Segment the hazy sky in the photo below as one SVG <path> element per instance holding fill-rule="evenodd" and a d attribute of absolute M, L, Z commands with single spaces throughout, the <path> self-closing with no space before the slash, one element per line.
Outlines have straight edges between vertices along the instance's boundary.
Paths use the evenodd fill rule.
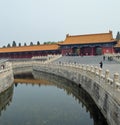
<path fill-rule="evenodd" d="M 8 43 L 12 44 L 12 41 L 16 41 L 16 43 L 22 42 L 22 45 L 25 41 L 28 45 L 31 41 L 36 44 L 37 41 L 41 41 L 39 42 L 42 43 L 46 41 L 57 41 L 64 40 L 67 33 L 71 35 L 87 34 L 94 33 L 98 33 L 109 32 L 111 29 L 113 32 L 115 38 L 117 31 L 120 31 L 120 0 L 0 0 L 0 46 L 7 45 Z"/>

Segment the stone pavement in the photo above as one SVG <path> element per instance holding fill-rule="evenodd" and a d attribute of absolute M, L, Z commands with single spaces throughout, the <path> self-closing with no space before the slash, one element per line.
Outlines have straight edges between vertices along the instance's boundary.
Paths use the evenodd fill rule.
<path fill-rule="evenodd" d="M 107 57 L 104 62 L 103 60 L 103 56 L 83 56 L 85 57 L 77 56 L 64 56 L 58 59 L 59 60 L 54 61 L 54 63 L 59 62 L 64 63 L 62 62 L 77 63 L 83 64 L 96 66 L 99 67 L 100 67 L 100 64 L 99 64 L 102 60 L 103 64 L 103 69 L 102 67 L 103 70 L 103 74 L 107 68 L 110 72 L 110 77 L 113 77 L 113 74 L 117 72 L 120 74 L 120 64 L 114 61 L 108 61 Z"/>

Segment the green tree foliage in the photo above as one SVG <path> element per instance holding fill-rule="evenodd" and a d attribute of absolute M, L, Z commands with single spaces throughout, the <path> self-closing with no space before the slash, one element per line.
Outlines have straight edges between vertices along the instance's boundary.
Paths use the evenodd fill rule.
<path fill-rule="evenodd" d="M 7 46 L 7 47 L 11 47 L 9 43 Z"/>
<path fill-rule="evenodd" d="M 117 31 L 116 39 L 119 40 L 120 40 L 120 33 L 118 32 Z"/>
<path fill-rule="evenodd" d="M 5 44 L 2 48 L 6 48 Z"/>
<path fill-rule="evenodd" d="M 57 42 L 53 42 L 49 41 L 47 42 L 42 43 L 44 44 L 55 44 Z"/>
<path fill-rule="evenodd" d="M 18 45 L 20 48 L 21 44 L 21 43 L 19 43 Z"/>
<path fill-rule="evenodd" d="M 17 42 L 13 41 L 12 46 L 15 47 L 16 47 L 16 43 Z"/>
<path fill-rule="evenodd" d="M 41 42 L 37 41 L 37 45 L 40 45 L 40 43 Z"/>
<path fill-rule="evenodd" d="M 25 44 L 24 42 L 24 46 L 27 46 L 26 42 Z"/>
<path fill-rule="evenodd" d="M 30 42 L 30 46 L 33 46 L 33 42 Z"/>

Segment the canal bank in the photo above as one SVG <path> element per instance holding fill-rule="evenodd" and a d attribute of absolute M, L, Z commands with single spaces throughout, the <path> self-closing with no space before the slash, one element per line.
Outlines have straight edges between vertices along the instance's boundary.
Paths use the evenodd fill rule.
<path fill-rule="evenodd" d="M 98 107 L 104 116 L 106 118 L 109 125 L 119 125 L 120 121 L 120 110 L 119 91 L 119 86 L 117 86 L 118 79 L 117 74 L 115 74 L 115 78 L 114 80 L 108 79 L 107 74 L 104 76 L 101 71 L 102 70 L 96 69 L 95 73 L 93 69 L 93 67 L 81 65 L 71 64 L 42 64 L 40 65 L 35 65 L 33 66 L 33 70 L 36 71 L 48 73 L 59 76 L 63 77 L 70 80 L 74 82 L 79 86 L 86 90 L 87 94 L 88 92 L 92 98 L 95 102 Z"/>
<path fill-rule="evenodd" d="M 109 79 L 109 72 L 106 72 L 106 75 L 103 75 L 101 71 L 95 68 L 88 66 L 72 64 L 48 64 L 32 62 L 21 62 L 19 63 L 17 62 L 13 69 L 14 74 L 18 74 L 24 72 L 29 72 L 33 70 L 34 71 L 47 73 L 63 77 L 72 81 L 86 90 L 86 92 L 88 92 L 95 102 L 98 107 L 101 111 L 104 116 L 107 120 L 109 124 L 110 125 L 119 125 L 120 121 L 120 111 L 119 92 L 119 86 L 118 75 L 116 74 L 114 80 Z"/>
<path fill-rule="evenodd" d="M 33 76 L 29 74 L 25 74 L 15 75 L 15 81 L 14 79 L 15 84 L 14 89 L 12 100 L 10 104 L 7 108 L 6 110 L 2 111 L 2 116 L 1 114 L 0 120 L 2 125 L 10 125 L 8 124 L 17 125 L 29 125 L 27 124 L 32 125 L 48 124 L 47 125 L 77 125 L 81 124 L 90 125 L 108 125 L 105 119 L 91 98 L 81 87 L 79 88 L 75 83 L 58 76 L 53 75 L 34 71 L 35 72 L 32 72 Z"/>
<path fill-rule="evenodd" d="M 13 85 L 14 77 L 13 76 L 13 72 L 11 63 L 10 63 L 6 61 L 5 62 L 1 62 L 0 65 L 0 93 L 4 92 L 6 90 Z"/>

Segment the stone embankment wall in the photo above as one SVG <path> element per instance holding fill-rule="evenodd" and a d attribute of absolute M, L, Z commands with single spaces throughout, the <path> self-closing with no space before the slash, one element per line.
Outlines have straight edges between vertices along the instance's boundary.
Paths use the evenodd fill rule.
<path fill-rule="evenodd" d="M 49 55 L 47 56 L 42 56 L 34 57 L 31 59 L 22 59 L 10 60 L 12 64 L 13 70 L 13 74 L 17 74 L 24 73 L 32 72 L 32 69 L 33 65 L 37 63 L 39 66 L 40 62 L 49 63 L 55 60 L 56 60 L 62 56 L 63 55 Z"/>
<path fill-rule="evenodd" d="M 32 68 L 34 63 L 34 61 L 30 61 L 32 60 L 28 61 L 22 61 L 12 62 L 13 74 L 15 75 L 16 74 L 27 73 L 32 72 Z"/>
<path fill-rule="evenodd" d="M 13 85 L 13 80 L 14 82 L 12 67 L 11 63 L 7 62 L 3 62 L 5 63 L 0 63 L 0 93 L 1 93 L 6 90 Z"/>
<path fill-rule="evenodd" d="M 101 111 L 105 118 L 106 118 L 109 125 L 120 125 L 120 86 L 119 75 L 118 73 L 114 74 L 114 79 L 112 79 L 109 77 L 109 73 L 110 74 L 108 70 L 106 70 L 105 74 L 102 73 L 102 69 L 95 67 L 87 65 L 88 66 L 77 64 L 67 64 L 69 63 L 63 64 L 52 64 L 38 63 L 34 63 L 33 66 L 33 70 L 35 71 L 46 72 L 55 75 L 60 76 L 75 82 L 78 86 L 82 86 L 90 95 L 93 99 L 98 107 Z"/>
<path fill-rule="evenodd" d="M 110 74 L 108 70 L 103 74 L 102 69 L 95 67 L 87 65 L 73 64 L 68 63 L 60 64 L 53 64 L 48 62 L 47 64 L 46 62 L 40 63 L 41 62 L 34 60 L 30 60 L 32 61 L 22 61 L 12 62 L 13 72 L 15 74 L 30 72 L 33 70 L 35 71 L 46 72 L 55 75 L 63 77 L 70 80 L 74 82 L 79 86 L 81 86 L 88 92 L 95 102 L 98 107 L 101 111 L 104 116 L 107 120 L 109 125 L 119 125 L 120 121 L 120 84 L 119 75 L 118 73 L 114 74 L 114 78 L 112 80 L 109 75 Z"/>

